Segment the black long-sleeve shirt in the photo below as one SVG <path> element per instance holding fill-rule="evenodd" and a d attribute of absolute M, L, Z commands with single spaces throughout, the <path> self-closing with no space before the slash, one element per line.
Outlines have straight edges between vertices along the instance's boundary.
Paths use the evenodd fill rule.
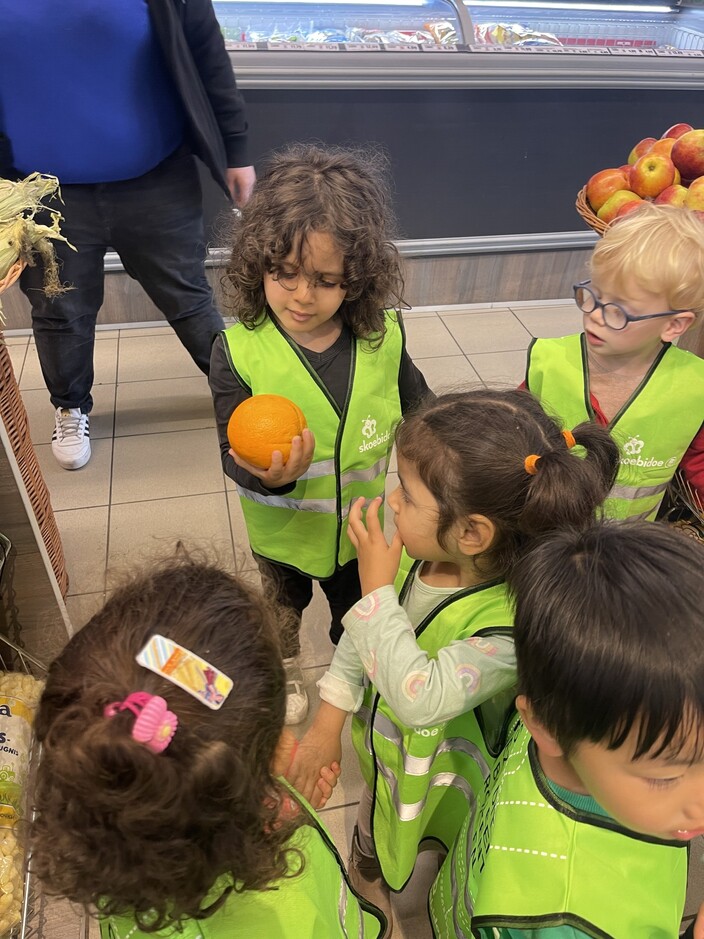
<path fill-rule="evenodd" d="M 281 494 L 291 491 L 294 487 L 293 483 L 275 490 L 266 488 L 259 479 L 237 465 L 229 453 L 230 445 L 227 438 L 227 426 L 231 415 L 235 408 L 250 395 L 235 378 L 229 364 L 222 337 L 220 334 L 214 342 L 211 358 L 209 382 L 213 397 L 223 466 L 225 473 L 242 487 L 264 494 L 275 492 Z M 298 347 L 342 411 L 349 382 L 353 333 L 344 325 L 342 331 L 336 342 L 323 352 L 315 352 L 300 346 Z M 399 373 L 399 392 L 402 413 L 406 413 L 431 394 L 424 377 L 404 348 Z"/>

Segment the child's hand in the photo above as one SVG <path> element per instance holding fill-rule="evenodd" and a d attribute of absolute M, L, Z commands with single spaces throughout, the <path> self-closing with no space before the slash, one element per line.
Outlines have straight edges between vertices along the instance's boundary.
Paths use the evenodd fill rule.
<path fill-rule="evenodd" d="M 341 750 L 340 734 L 332 733 L 314 722 L 311 727 L 301 740 L 285 776 L 295 789 L 315 807 L 323 798 L 325 803 L 330 796 L 340 774 Z"/>
<path fill-rule="evenodd" d="M 230 448 L 229 452 L 236 464 L 261 480 L 265 487 L 273 489 L 287 485 L 295 481 L 307 471 L 312 462 L 315 446 L 315 439 L 312 431 L 308 427 L 302 431 L 302 436 L 297 436 L 293 438 L 289 460 L 284 464 L 281 451 L 274 451 L 272 457 L 272 463 L 269 469 L 265 470 L 244 460 Z"/>
<path fill-rule="evenodd" d="M 368 507 L 366 517 L 366 526 L 361 514 L 365 500 L 361 496 L 352 506 L 349 513 L 348 536 L 357 551 L 361 589 L 364 596 L 381 587 L 388 585 L 393 585 L 400 561 L 403 545 L 400 535 L 396 532 L 390 546 L 387 542 L 381 527 L 378 514 L 382 501 L 381 496 L 374 499 Z"/>

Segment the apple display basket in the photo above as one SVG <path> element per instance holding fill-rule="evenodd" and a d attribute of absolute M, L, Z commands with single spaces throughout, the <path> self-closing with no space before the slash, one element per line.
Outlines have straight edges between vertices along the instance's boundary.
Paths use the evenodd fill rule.
<path fill-rule="evenodd" d="M 586 185 L 578 193 L 575 205 L 577 211 L 587 225 L 602 236 L 610 225 L 600 220 L 591 208 L 587 200 L 586 193 Z"/>

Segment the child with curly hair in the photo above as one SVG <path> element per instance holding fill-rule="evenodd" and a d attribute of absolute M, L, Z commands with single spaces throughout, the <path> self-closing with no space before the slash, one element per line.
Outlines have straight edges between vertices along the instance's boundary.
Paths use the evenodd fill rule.
<path fill-rule="evenodd" d="M 292 759 L 292 738 L 284 731 L 285 679 L 273 609 L 255 589 L 217 568 L 185 558 L 168 562 L 120 589 L 69 643 L 50 669 L 35 723 L 42 748 L 35 798 L 36 815 L 31 836 L 33 867 L 46 892 L 89 907 L 100 919 L 102 939 L 133 939 L 178 935 L 184 939 L 250 939 L 382 936 L 386 927 L 384 915 L 355 895 L 330 836 L 308 804 L 277 775 Z M 200 662 L 201 688 L 187 690 L 189 673 Z M 161 647 L 171 651 L 162 668 L 158 665 Z"/>
<path fill-rule="evenodd" d="M 342 633 L 342 617 L 361 596 L 355 550 L 346 535 L 348 510 L 356 497 L 375 498 L 383 493 L 396 422 L 428 393 L 426 382 L 407 354 L 400 312 L 403 285 L 396 249 L 390 241 L 390 201 L 379 163 L 368 153 L 299 145 L 274 155 L 242 213 L 225 279 L 237 323 L 215 339 L 209 379 L 214 401 L 224 470 L 237 484 L 252 549 L 262 574 L 273 583 L 280 602 L 297 613 L 297 623 L 311 599 L 314 579 L 319 581 L 331 607 L 330 638 L 336 645 Z M 294 401 L 305 414 L 309 428 L 295 438 L 287 461 L 275 450 L 271 467 L 265 470 L 246 462 L 230 448 L 226 430 L 231 413 L 245 398 L 262 393 L 282 395 Z M 292 680 L 286 722 L 295 724 L 305 717 L 308 702 L 301 685 Z M 284 639 L 284 655 L 292 660 L 299 652 L 298 629 Z"/>

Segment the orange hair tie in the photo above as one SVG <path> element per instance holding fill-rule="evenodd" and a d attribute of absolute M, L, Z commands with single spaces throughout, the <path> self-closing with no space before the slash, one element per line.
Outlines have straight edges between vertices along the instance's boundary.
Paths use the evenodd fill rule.
<path fill-rule="evenodd" d="M 562 433 L 568 448 L 569 449 L 573 448 L 576 444 L 575 438 L 573 434 L 570 430 L 563 430 Z"/>
<path fill-rule="evenodd" d="M 526 472 L 530 475 L 537 475 L 537 464 L 541 457 L 535 454 L 531 454 L 525 458 L 524 463 L 524 467 Z"/>

